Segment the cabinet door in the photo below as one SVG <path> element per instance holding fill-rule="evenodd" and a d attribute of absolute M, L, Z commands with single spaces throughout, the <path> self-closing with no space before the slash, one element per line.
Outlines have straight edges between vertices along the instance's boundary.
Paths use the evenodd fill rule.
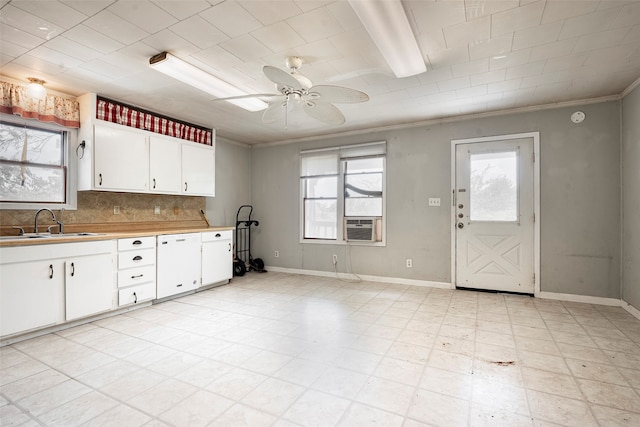
<path fill-rule="evenodd" d="M 66 317 L 67 321 L 106 311 L 112 308 L 115 289 L 113 259 L 112 254 L 97 254 L 99 255 L 83 256 L 65 261 L 65 277 Z"/>
<path fill-rule="evenodd" d="M 61 314 L 61 295 L 64 284 L 64 264 L 61 260 L 52 261 L 45 260 L 3 264 L 0 270 L 0 335 L 4 336 L 56 324 Z"/>
<path fill-rule="evenodd" d="M 195 143 L 193 144 L 182 144 L 182 193 L 188 195 L 215 196 L 215 152 L 213 147 Z"/>
<path fill-rule="evenodd" d="M 223 240 L 221 241 L 216 241 L 203 243 L 202 248 L 202 285 L 205 286 L 211 284 L 228 280 L 232 278 L 233 272 L 233 264 L 232 245 L 231 240 Z"/>
<path fill-rule="evenodd" d="M 159 137 L 151 136 L 149 142 L 150 178 L 149 183 L 150 191 L 154 193 L 165 193 L 176 194 L 180 193 L 181 183 L 181 143 L 174 140 Z"/>
<path fill-rule="evenodd" d="M 98 190 L 111 190 L 139 192 L 147 190 L 148 170 L 148 158 L 146 137 L 140 133 L 115 127 L 96 125 L 94 129 L 94 188 Z"/>

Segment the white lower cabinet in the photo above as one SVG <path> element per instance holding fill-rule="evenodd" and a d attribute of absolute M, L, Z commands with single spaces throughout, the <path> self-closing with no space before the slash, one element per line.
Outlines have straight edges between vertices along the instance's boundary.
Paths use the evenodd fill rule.
<path fill-rule="evenodd" d="M 146 237 L 118 239 L 118 271 L 117 275 L 118 291 L 118 305 L 121 306 L 152 300 L 156 298 L 156 240 L 155 236 L 150 236 Z"/>
<path fill-rule="evenodd" d="M 202 286 L 213 284 L 230 280 L 233 274 L 232 230 L 202 232 Z"/>
<path fill-rule="evenodd" d="M 114 262 L 115 246 L 114 241 L 95 241 L 91 242 L 51 244 L 43 245 L 0 248 L 0 336 L 4 337 L 66 322 L 111 310 L 114 305 Z"/>
<path fill-rule="evenodd" d="M 60 303 L 62 290 L 64 286 L 64 263 L 60 260 L 37 260 L 25 262 L 19 262 L 7 264 L 3 263 L 0 269 L 0 335 L 4 336 L 56 324 L 60 317 Z"/>

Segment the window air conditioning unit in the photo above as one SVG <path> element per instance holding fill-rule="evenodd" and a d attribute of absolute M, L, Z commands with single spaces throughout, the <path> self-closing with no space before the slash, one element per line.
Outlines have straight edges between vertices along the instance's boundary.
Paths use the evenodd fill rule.
<path fill-rule="evenodd" d="M 358 218 L 354 217 L 345 218 L 346 226 L 346 241 L 362 241 L 373 242 L 375 241 L 376 217 L 362 217 Z"/>

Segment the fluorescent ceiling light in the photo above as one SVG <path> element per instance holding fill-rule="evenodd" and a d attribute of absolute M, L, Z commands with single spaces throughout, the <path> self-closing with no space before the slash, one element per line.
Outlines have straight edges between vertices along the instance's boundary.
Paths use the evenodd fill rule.
<path fill-rule="evenodd" d="M 248 95 L 247 93 L 228 83 L 190 64 L 185 62 L 166 52 L 163 52 L 154 56 L 149 59 L 150 67 L 180 81 L 210 94 L 218 98 L 223 98 Z M 259 111 L 266 108 L 268 104 L 261 100 L 256 98 L 247 98 L 245 99 L 235 99 L 226 101 L 249 111 Z"/>
<path fill-rule="evenodd" d="M 408 77 L 425 72 L 426 68 L 422 54 L 419 48 L 400 0 L 350 0 L 348 1 L 389 65 L 398 78 Z"/>

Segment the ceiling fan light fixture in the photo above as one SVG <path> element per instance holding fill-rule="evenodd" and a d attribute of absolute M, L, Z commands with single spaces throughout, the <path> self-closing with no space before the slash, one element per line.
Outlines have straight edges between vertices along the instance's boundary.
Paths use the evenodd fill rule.
<path fill-rule="evenodd" d="M 400 0 L 349 0 L 349 3 L 396 76 L 402 78 L 420 74 L 426 71 L 426 65 Z"/>
<path fill-rule="evenodd" d="M 149 63 L 150 67 L 171 77 L 182 82 L 219 98 L 249 95 L 240 89 L 182 60 L 167 52 L 163 52 L 150 58 Z M 249 111 L 257 111 L 264 110 L 268 105 L 263 100 L 252 98 L 244 99 L 232 99 L 226 101 Z"/>
<path fill-rule="evenodd" d="M 26 93 L 30 98 L 40 100 L 45 99 L 47 94 L 46 88 L 44 87 L 45 81 L 37 78 L 32 77 L 28 77 L 29 83 L 26 89 Z"/>

